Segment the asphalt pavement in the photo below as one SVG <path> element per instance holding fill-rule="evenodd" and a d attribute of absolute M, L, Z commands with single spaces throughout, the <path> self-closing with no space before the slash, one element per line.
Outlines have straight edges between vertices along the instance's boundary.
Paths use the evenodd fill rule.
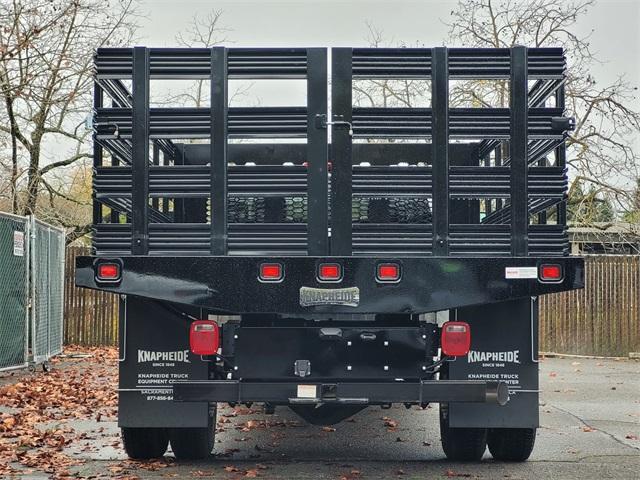
<path fill-rule="evenodd" d="M 175 464 L 169 452 L 164 462 L 143 465 L 127 462 L 118 440 L 117 424 L 112 421 L 82 421 L 72 424 L 76 431 L 87 431 L 87 441 L 67 446 L 67 452 L 84 460 L 84 464 L 74 469 L 78 474 L 136 475 L 140 478 L 189 478 L 341 479 L 348 480 L 388 478 L 409 479 L 441 478 L 532 479 L 639 479 L 640 472 L 640 362 L 631 360 L 614 360 L 547 358 L 540 362 L 541 394 L 541 423 L 534 451 L 529 461 L 517 464 L 494 462 L 488 452 L 481 463 L 454 463 L 446 461 L 440 446 L 437 406 L 423 410 L 417 408 L 408 410 L 401 406 L 389 409 L 369 408 L 333 428 L 308 425 L 286 408 L 277 408 L 275 415 L 266 415 L 257 407 L 253 409 L 221 407 L 214 455 L 207 461 Z"/>

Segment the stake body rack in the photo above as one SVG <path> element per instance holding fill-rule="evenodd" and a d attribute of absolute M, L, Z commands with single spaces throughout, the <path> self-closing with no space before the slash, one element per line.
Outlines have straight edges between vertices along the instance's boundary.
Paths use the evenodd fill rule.
<path fill-rule="evenodd" d="M 332 48 L 327 48 L 259 49 L 214 47 L 210 49 L 146 48 L 100 48 L 95 55 L 96 77 L 94 103 L 94 249 L 96 255 L 273 255 L 348 256 L 352 255 L 469 256 L 567 256 L 566 199 L 567 186 L 565 138 L 574 121 L 564 116 L 565 57 L 561 48 L 528 48 L 519 46 L 509 49 L 432 48 L 428 49 Z M 366 79 L 405 79 L 431 81 L 431 108 L 366 108 L 353 105 L 352 81 Z M 305 106 L 239 108 L 227 106 L 229 79 L 306 79 L 307 101 Z M 150 81 L 162 79 L 210 79 L 211 105 L 206 108 L 149 108 Z M 509 80 L 509 108 L 452 108 L 449 104 L 449 80 Z M 182 140 L 203 139 L 209 143 L 178 143 Z"/>

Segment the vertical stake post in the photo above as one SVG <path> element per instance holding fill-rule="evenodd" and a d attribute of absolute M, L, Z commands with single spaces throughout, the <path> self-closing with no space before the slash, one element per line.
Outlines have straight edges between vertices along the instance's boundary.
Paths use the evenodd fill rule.
<path fill-rule="evenodd" d="M 328 170 L 327 166 L 328 154 L 327 129 L 327 50 L 323 48 L 309 48 L 307 52 L 307 157 L 308 165 L 307 188 L 307 216 L 308 256 L 323 256 L 328 254 Z"/>
<path fill-rule="evenodd" d="M 563 143 L 556 148 L 556 166 L 564 168 L 566 167 L 566 142 L 561 142 Z M 557 205 L 557 224 L 566 225 L 567 219 L 567 200 L 565 199 Z M 562 109 L 564 116 L 565 102 L 565 86 L 563 83 L 556 92 L 556 107 Z"/>
<path fill-rule="evenodd" d="M 510 188 L 511 228 L 511 256 L 528 256 L 528 250 L 528 145 L 528 93 L 527 48 L 523 46 L 516 46 L 511 49 L 510 102 L 510 153 L 511 157 L 510 170 Z"/>
<path fill-rule="evenodd" d="M 132 255 L 148 255 L 148 213 L 149 183 L 148 179 L 149 173 L 149 53 L 146 47 L 133 47 L 133 61 L 132 90 L 133 94 L 132 115 Z"/>
<path fill-rule="evenodd" d="M 448 50 L 444 47 L 437 47 L 432 49 L 431 67 L 432 87 L 432 155 L 433 239 L 432 252 L 434 256 L 448 256 L 449 252 L 449 123 Z"/>
<path fill-rule="evenodd" d="M 331 254 L 341 256 L 351 256 L 352 250 L 352 137 L 349 133 L 350 129 L 347 124 L 332 127 L 332 135 L 331 152 L 332 166 L 331 241 Z M 352 48 L 333 48 L 332 53 L 332 115 L 334 121 L 352 123 Z"/>
<path fill-rule="evenodd" d="M 97 171 L 97 168 L 102 166 L 103 160 L 103 147 L 98 143 L 95 132 L 93 138 L 93 163 L 94 171 Z M 95 187 L 93 188 L 92 210 L 92 214 L 93 224 L 96 225 L 102 223 L 102 207 L 101 203 L 97 201 Z M 104 95 L 103 94 L 103 90 L 95 79 L 94 84 L 93 113 L 95 118 L 98 109 L 102 108 Z"/>
<path fill-rule="evenodd" d="M 159 157 L 160 151 L 159 146 L 157 141 L 153 141 L 152 154 L 152 158 L 153 166 L 158 166 L 160 161 Z M 151 199 L 153 209 L 158 210 L 159 206 L 159 198 L 155 197 Z"/>
<path fill-rule="evenodd" d="M 210 192 L 211 238 L 210 250 L 212 255 L 227 255 L 227 160 L 228 124 L 227 120 L 228 112 L 228 88 L 227 49 L 223 47 L 212 47 L 211 52 L 211 108 L 210 119 L 211 123 L 210 146 L 211 183 Z"/>

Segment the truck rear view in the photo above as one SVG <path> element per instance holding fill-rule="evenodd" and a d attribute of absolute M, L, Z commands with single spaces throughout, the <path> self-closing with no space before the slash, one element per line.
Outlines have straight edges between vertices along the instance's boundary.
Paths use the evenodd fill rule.
<path fill-rule="evenodd" d="M 564 116 L 565 57 L 560 48 L 466 49 L 462 48 L 404 49 L 336 48 L 253 49 L 216 47 L 211 49 L 134 49 L 99 49 L 95 57 L 96 75 L 94 108 L 94 256 L 77 258 L 77 285 L 120 294 L 119 422 L 128 456 L 139 459 L 163 456 L 169 444 L 178 458 L 203 458 L 212 452 L 217 403 L 261 403 L 267 413 L 286 406 L 312 424 L 335 424 L 367 407 L 397 404 L 422 407 L 439 402 L 442 445 L 448 459 L 479 460 L 487 448 L 495 459 L 523 461 L 531 454 L 538 425 L 538 296 L 583 287 L 583 260 L 567 255 L 565 138 L 574 121 Z M 306 79 L 307 105 L 242 108 L 228 106 L 229 79 Z M 354 80 L 419 80 L 431 86 L 430 106 L 417 108 L 354 106 Z M 209 79 L 212 103 L 206 108 L 154 108 L 149 105 L 150 82 L 169 79 Z M 505 81 L 510 108 L 459 108 L 450 106 L 450 83 L 463 80 Z"/>

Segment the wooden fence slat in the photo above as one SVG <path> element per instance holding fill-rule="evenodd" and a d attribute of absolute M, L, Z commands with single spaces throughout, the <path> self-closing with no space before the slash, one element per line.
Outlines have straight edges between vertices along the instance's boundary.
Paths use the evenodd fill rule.
<path fill-rule="evenodd" d="M 540 307 L 541 349 L 563 353 L 601 355 L 627 356 L 629 352 L 640 352 L 640 256 L 586 256 L 585 267 L 585 289 L 541 296 Z"/>
<path fill-rule="evenodd" d="M 116 332 L 112 329 L 117 320 L 117 308 L 118 296 L 110 293 L 80 288 L 75 287 L 74 279 L 75 275 L 75 257 L 83 255 L 90 255 L 90 249 L 86 247 L 67 247 L 64 309 L 65 313 L 65 320 L 64 337 L 65 344 L 76 344 L 85 346 L 116 345 Z"/>

